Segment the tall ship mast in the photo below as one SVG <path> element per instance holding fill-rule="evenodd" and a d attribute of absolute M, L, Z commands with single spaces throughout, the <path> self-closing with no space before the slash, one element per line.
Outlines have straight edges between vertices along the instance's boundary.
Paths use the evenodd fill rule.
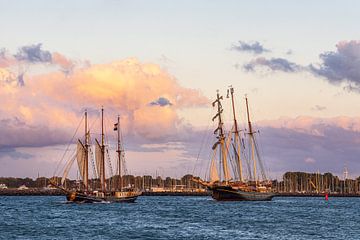
<path fill-rule="evenodd" d="M 85 130 L 84 147 L 84 154 L 85 152 L 84 161 L 84 175 L 83 173 L 84 179 L 83 178 L 85 190 L 86 193 L 88 190 L 88 183 L 89 173 L 88 165 L 89 167 L 88 158 L 89 149 L 88 138 L 88 132 L 87 127 L 88 129 L 87 116 L 87 110 L 85 110 Z"/>
<path fill-rule="evenodd" d="M 250 147 L 251 154 L 250 152 L 251 159 L 253 163 L 253 180 L 257 186 L 257 182 L 256 165 L 255 151 L 254 142 L 254 134 L 251 123 L 250 118 L 248 103 L 248 99 L 246 95 L 245 99 L 246 101 L 246 105 L 248 124 L 249 132 L 248 132 Z M 251 179 L 251 174 L 250 177 Z"/>
<path fill-rule="evenodd" d="M 122 179 L 122 157 L 124 152 L 122 148 L 121 141 L 120 124 L 120 116 L 118 116 L 117 121 L 118 122 L 114 124 L 114 131 L 118 132 L 117 133 L 117 148 L 116 153 L 117 151 L 118 169 L 118 179 L 117 188 L 120 192 L 122 189 L 122 184 L 123 186 Z"/>
<path fill-rule="evenodd" d="M 227 159 L 227 153 L 225 145 L 225 139 L 226 139 L 223 127 L 224 124 L 222 119 L 222 115 L 223 109 L 220 101 L 224 98 L 217 92 L 217 98 L 213 103 L 213 107 L 217 107 L 217 113 L 213 118 L 212 120 L 218 119 L 218 126 L 216 130 L 215 128 L 214 134 L 217 134 L 217 137 L 218 141 L 213 145 L 213 149 L 216 151 L 217 147 L 220 147 L 219 156 L 219 163 L 221 167 L 222 165 L 224 183 L 225 182 L 226 184 L 230 178 Z"/>
<path fill-rule="evenodd" d="M 231 85 L 229 90 L 228 88 L 228 94 L 230 91 L 231 96 L 231 100 L 233 116 L 234 126 L 234 132 L 233 140 L 234 138 L 233 148 L 236 161 L 238 179 L 240 182 L 244 182 L 242 165 L 241 152 L 241 144 L 240 131 L 238 127 L 238 123 L 237 123 L 235 107 L 234 98 L 234 89 Z"/>
<path fill-rule="evenodd" d="M 230 86 L 228 92 L 231 96 L 231 101 L 233 122 L 233 126 L 229 132 L 226 132 L 224 128 L 224 121 L 222 116 L 223 112 L 222 102 L 223 98 L 217 90 L 216 100 L 212 104 L 216 111 L 215 115 L 212 119 L 213 121 L 217 120 L 217 127 L 214 132 L 217 140 L 212 148 L 213 152 L 210 166 L 209 181 L 198 180 L 194 179 L 193 180 L 205 186 L 212 192 L 212 196 L 215 200 L 222 201 L 262 201 L 271 200 L 274 195 L 271 190 L 271 186 L 266 178 L 263 166 L 254 134 L 255 134 L 250 119 L 248 99 L 245 98 L 246 102 L 247 124 L 249 129 L 246 133 L 248 137 L 247 139 L 249 146 L 249 158 L 245 153 L 245 144 L 242 144 L 243 140 L 241 136 L 236 116 L 234 96 L 234 89 Z M 243 170 L 243 165 L 245 161 L 248 171 L 248 175 L 246 179 Z M 258 178 L 258 168 L 260 168 L 262 179 Z M 220 158 L 216 162 L 216 156 Z M 232 172 L 229 171 L 232 167 Z"/>
<path fill-rule="evenodd" d="M 250 118 L 248 99 L 247 96 L 245 97 L 247 114 L 248 126 L 248 133 L 247 131 L 248 138 L 248 142 L 250 146 L 249 149 L 250 162 L 252 162 L 252 163 L 253 172 L 252 179 L 250 174 L 250 180 L 257 186 L 264 185 L 268 185 L 269 183 L 265 171 L 261 157 L 259 152 L 259 148 L 255 137 L 256 131 L 254 131 Z M 260 175 L 259 177 L 259 173 L 260 171 Z"/>
<path fill-rule="evenodd" d="M 130 188 L 123 188 L 122 183 L 121 173 L 124 151 L 121 144 L 120 121 L 120 116 L 118 116 L 117 121 L 114 125 L 114 130 L 117 131 L 117 151 L 118 176 L 112 176 L 108 179 L 106 179 L 106 167 L 110 168 L 110 172 L 112 173 L 110 157 L 108 153 L 108 149 L 105 143 L 104 120 L 104 109 L 101 107 L 101 138 L 100 142 L 95 138 L 95 161 L 90 158 L 92 155 L 90 140 L 90 131 L 88 128 L 88 114 L 85 110 L 84 120 L 85 124 L 85 135 L 84 140 L 78 139 L 75 156 L 69 159 L 65 165 L 61 182 L 58 186 L 55 176 L 51 182 L 52 185 L 62 190 L 66 193 L 66 197 L 69 202 L 83 203 L 84 202 L 89 203 L 106 201 L 107 202 L 134 202 L 141 193 L 140 191 Z M 77 189 L 68 189 L 66 186 L 66 182 L 67 176 L 75 160 L 76 158 L 80 176 L 82 180 Z M 93 179 L 89 179 L 89 175 L 90 161 L 92 164 L 93 171 L 95 178 Z M 113 178 L 118 179 L 118 182 L 115 188 L 111 188 L 111 182 Z"/>

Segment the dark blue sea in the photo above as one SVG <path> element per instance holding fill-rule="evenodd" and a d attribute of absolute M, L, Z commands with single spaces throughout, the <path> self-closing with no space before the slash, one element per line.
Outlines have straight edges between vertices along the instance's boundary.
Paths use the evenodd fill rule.
<path fill-rule="evenodd" d="M 137 203 L 129 204 L 104 203 L 94 204 L 67 204 L 64 197 L 0 197 L 0 239 L 308 239 L 360 239 L 360 198 L 329 198 L 328 202 L 321 198 L 300 198 L 276 197 L 270 202 L 217 202 L 208 197 L 144 197 L 138 197 Z"/>

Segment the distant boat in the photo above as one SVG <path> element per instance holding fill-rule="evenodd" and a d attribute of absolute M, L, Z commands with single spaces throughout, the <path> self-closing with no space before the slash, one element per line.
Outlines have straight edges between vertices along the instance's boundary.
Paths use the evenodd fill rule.
<path fill-rule="evenodd" d="M 141 193 L 141 192 L 131 188 L 122 188 L 122 166 L 124 159 L 124 150 L 121 142 L 120 127 L 120 118 L 118 115 L 117 123 L 114 124 L 114 130 L 117 131 L 117 160 L 118 168 L 116 177 L 113 176 L 110 180 L 117 179 L 116 183 L 112 187 L 108 186 L 105 175 L 106 159 L 105 153 L 108 153 L 107 149 L 104 142 L 105 137 L 104 134 L 104 111 L 102 107 L 101 112 L 101 140 L 100 142 L 95 138 L 95 163 L 93 163 L 94 172 L 97 172 L 98 179 L 92 179 L 92 182 L 95 182 L 96 187 L 89 187 L 89 175 L 90 131 L 88 131 L 87 118 L 87 113 L 85 110 L 85 134 L 84 141 L 78 140 L 76 154 L 73 158 L 69 160 L 65 167 L 60 185 L 56 184 L 54 180 L 51 181 L 52 185 L 63 190 L 66 194 L 66 197 L 69 202 L 84 202 L 88 203 L 103 202 L 134 202 Z M 75 190 L 69 189 L 66 188 L 66 178 L 75 159 L 77 160 L 79 171 L 82 181 L 80 181 L 79 188 Z M 109 167 L 111 168 L 109 159 L 107 159 Z"/>
<path fill-rule="evenodd" d="M 218 126 L 214 133 L 217 139 L 216 143 L 212 147 L 213 152 L 210 164 L 209 181 L 204 181 L 200 179 L 194 179 L 192 180 L 206 186 L 212 193 L 212 197 L 216 200 L 221 201 L 268 201 L 272 199 L 274 195 L 271 189 L 271 182 L 266 177 L 264 169 L 258 150 L 258 146 L 254 136 L 254 132 L 251 124 L 247 96 L 246 99 L 246 105 L 248 124 L 247 138 L 249 146 L 249 156 L 246 158 L 245 149 L 245 140 L 241 139 L 236 117 L 234 101 L 234 90 L 231 86 L 228 92 L 228 98 L 230 92 L 231 98 L 234 124 L 231 130 L 226 134 L 222 116 L 223 110 L 221 102 L 223 98 L 217 91 L 217 98 L 212 105 L 217 108 L 217 112 L 212 120 L 218 119 Z M 243 169 L 244 161 L 246 166 L 247 178 L 245 178 Z M 257 175 L 260 169 L 261 178 Z M 232 173 L 229 171 L 232 167 Z M 219 158 L 216 159 L 217 154 Z"/>

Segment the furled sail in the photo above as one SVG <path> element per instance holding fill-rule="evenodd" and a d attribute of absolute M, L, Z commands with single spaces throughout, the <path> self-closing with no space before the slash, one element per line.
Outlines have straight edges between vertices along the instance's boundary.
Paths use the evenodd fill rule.
<path fill-rule="evenodd" d="M 102 168 L 102 163 L 103 159 L 102 149 L 98 141 L 96 140 L 95 139 L 96 144 L 95 145 L 95 153 L 96 165 L 96 169 L 102 185 L 103 183 L 103 179 L 102 175 L 104 172 Z"/>
<path fill-rule="evenodd" d="M 226 181 L 230 180 L 230 173 L 228 165 L 228 161 L 227 154 L 231 140 L 231 135 L 230 137 L 231 132 L 229 132 L 227 138 L 224 140 L 226 140 L 225 144 L 225 148 L 223 152 L 224 156 L 223 157 L 223 164 L 224 176 L 224 180 Z"/>
<path fill-rule="evenodd" d="M 210 170 L 210 182 L 213 182 L 221 180 L 219 179 L 219 175 L 216 167 L 215 158 L 216 154 L 216 150 L 215 150 L 211 161 Z"/>
<path fill-rule="evenodd" d="M 83 180 L 85 187 L 87 187 L 88 179 L 87 179 L 88 177 L 86 173 L 86 150 L 84 146 L 81 142 L 80 139 L 77 144 L 77 151 L 76 155 L 79 171 L 80 175 Z"/>

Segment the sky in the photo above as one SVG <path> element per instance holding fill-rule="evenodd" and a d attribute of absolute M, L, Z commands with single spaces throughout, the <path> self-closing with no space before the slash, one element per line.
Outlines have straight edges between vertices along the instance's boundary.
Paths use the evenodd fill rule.
<path fill-rule="evenodd" d="M 76 130 L 82 120 L 84 110 L 88 109 L 93 139 L 99 137 L 99 110 L 104 105 L 110 147 L 114 147 L 114 134 L 110 128 L 120 113 L 128 173 L 180 177 L 186 173 L 204 175 L 209 164 L 210 147 L 215 138 L 212 134 L 215 125 L 211 121 L 214 111 L 211 105 L 218 89 L 225 98 L 227 88 L 233 85 L 240 126 L 246 128 L 244 95 L 249 97 L 252 120 L 260 133 L 258 138 L 262 156 L 271 178 L 280 178 L 285 171 L 332 172 L 342 177 L 344 166 L 348 168 L 350 177 L 360 176 L 360 116 L 360 34 L 357 27 L 360 16 L 360 3 L 356 1 L 200 1 L 119 1 L 115 0 L 91 1 L 0 1 L 0 28 L 2 32 L 0 42 L 0 176 L 35 177 L 39 175 L 52 176 L 57 169 L 57 164 L 70 158 L 76 142 L 84 133 Z M 231 127 L 231 114 L 229 100 L 224 100 L 224 113 L 227 129 Z M 76 176 L 76 168 L 71 175 Z"/>

